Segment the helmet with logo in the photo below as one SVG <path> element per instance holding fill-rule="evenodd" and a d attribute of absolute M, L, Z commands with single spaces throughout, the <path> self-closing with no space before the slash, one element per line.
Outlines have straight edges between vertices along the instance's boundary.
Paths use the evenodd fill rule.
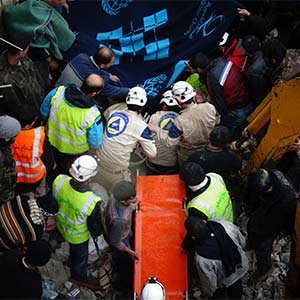
<path fill-rule="evenodd" d="M 87 155 L 83 155 L 79 157 L 73 162 L 73 163 L 69 171 L 72 177 L 76 180 L 80 182 L 84 182 L 93 177 L 97 174 L 98 168 L 98 164 L 96 160 L 93 156 Z"/>
<path fill-rule="evenodd" d="M 172 89 L 172 93 L 174 98 L 176 99 L 179 104 L 184 103 L 196 96 L 196 93 L 191 85 L 185 81 L 179 81 L 175 83 Z"/>
<path fill-rule="evenodd" d="M 138 86 L 137 86 L 130 89 L 126 98 L 126 103 L 130 105 L 135 105 L 143 107 L 147 102 L 147 97 L 146 93 L 144 89 Z"/>
<path fill-rule="evenodd" d="M 143 288 L 141 295 L 141 300 L 165 300 L 165 290 L 162 284 L 154 277 L 150 277 L 149 279 L 148 277 L 148 282 L 146 282 Z"/>
<path fill-rule="evenodd" d="M 161 100 L 160 99 L 160 104 L 164 103 L 168 106 L 178 106 L 178 104 L 174 97 L 173 96 L 172 92 L 173 91 L 169 90 L 164 93 L 163 94 Z"/>

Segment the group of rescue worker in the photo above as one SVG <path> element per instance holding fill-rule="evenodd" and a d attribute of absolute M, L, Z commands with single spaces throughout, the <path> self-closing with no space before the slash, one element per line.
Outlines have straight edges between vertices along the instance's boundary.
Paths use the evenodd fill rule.
<path fill-rule="evenodd" d="M 72 59 L 61 71 L 55 83 L 49 84 L 28 56 L 30 37 L 19 33 L 12 34 L 4 41 L 6 50 L 0 54 L 0 90 L 1 94 L 0 123 L 0 268 L 0 299 L 42 299 L 42 280 L 35 268 L 47 263 L 51 256 L 50 246 L 45 240 L 45 232 L 50 233 L 50 239 L 59 236 L 70 245 L 70 278 L 73 283 L 96 291 L 101 289 L 99 281 L 88 274 L 89 242 L 102 234 L 111 248 L 113 271 L 112 285 L 117 299 L 123 299 L 130 295 L 133 277 L 133 261 L 141 259 L 133 246 L 133 216 L 140 199 L 136 198 L 135 175 L 130 164 L 133 154 L 142 156 L 147 174 L 158 175 L 178 174 L 185 184 L 186 235 L 181 245 L 194 263 L 189 264 L 190 271 L 194 266 L 199 276 L 202 298 L 242 299 L 242 279 L 250 268 L 245 251 L 254 251 L 256 258 L 256 269 L 249 282 L 254 284 L 266 278 L 272 269 L 272 254 L 274 240 L 292 233 L 298 196 L 299 182 L 294 180 L 299 173 L 291 175 L 290 169 L 254 168 L 236 194 L 236 181 L 241 181 L 242 158 L 230 149 L 230 143 L 240 136 L 246 125 L 246 119 L 278 81 L 291 79 L 297 72 L 297 61 L 288 60 L 286 47 L 277 39 L 266 40 L 262 46 L 257 36 L 249 35 L 240 39 L 226 32 L 218 45 L 219 56 L 213 59 L 200 51 L 188 60 L 185 74 L 159 97 L 160 108 L 146 122 L 145 113 L 149 105 L 147 94 L 143 86 L 123 87 L 119 78 L 107 71 L 115 63 L 116 55 L 109 47 L 103 46 L 90 57 L 83 53 Z M 141 292 L 141 299 L 164 299 L 167 293 L 159 279 L 151 276 Z M 247 232 L 241 232 L 237 221 L 243 211 L 248 215 Z M 290 149 L 298 163 L 299 143 L 294 143 Z M 107 192 L 109 200 L 94 189 L 95 182 Z M 239 10 L 239 15 L 249 17 L 247 10 Z M 266 82 L 262 87 L 254 84 L 260 80 Z M 55 1 L 45 0 L 46 4 L 53 7 Z"/>

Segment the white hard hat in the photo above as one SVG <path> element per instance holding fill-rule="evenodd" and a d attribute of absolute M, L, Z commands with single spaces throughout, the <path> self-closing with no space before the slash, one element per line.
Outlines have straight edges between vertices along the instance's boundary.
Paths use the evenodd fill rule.
<path fill-rule="evenodd" d="M 172 93 L 174 98 L 176 99 L 179 104 L 182 103 L 184 103 L 196 96 L 196 93 L 191 85 L 185 81 L 179 81 L 175 83 L 172 89 Z"/>
<path fill-rule="evenodd" d="M 80 182 L 84 182 L 93 177 L 97 174 L 98 168 L 98 164 L 96 160 L 93 156 L 87 155 L 82 155 L 75 160 L 69 170 L 70 173 L 74 179 Z"/>
<path fill-rule="evenodd" d="M 178 106 L 178 104 L 175 98 L 174 98 L 171 90 L 169 90 L 164 93 L 163 93 L 162 97 L 160 101 L 160 104 L 164 103 L 168 106 Z"/>
<path fill-rule="evenodd" d="M 143 106 L 147 103 L 147 96 L 145 90 L 141 87 L 137 86 L 130 89 L 127 96 L 126 101 L 127 104 L 137 105 L 142 107 Z"/>
<path fill-rule="evenodd" d="M 165 290 L 163 286 L 160 282 L 158 282 L 156 278 L 150 277 L 152 278 L 149 278 L 147 283 L 144 286 L 141 295 L 141 300 L 165 300 Z"/>
<path fill-rule="evenodd" d="M 225 44 L 226 43 L 229 36 L 229 35 L 226 31 L 223 35 L 221 40 L 218 45 L 221 46 Z"/>

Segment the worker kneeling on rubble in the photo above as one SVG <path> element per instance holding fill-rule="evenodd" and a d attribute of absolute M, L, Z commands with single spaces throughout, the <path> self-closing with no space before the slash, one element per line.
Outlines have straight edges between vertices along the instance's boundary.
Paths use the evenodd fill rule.
<path fill-rule="evenodd" d="M 195 262 L 200 280 L 200 288 L 203 298 L 218 299 L 241 299 L 243 293 L 241 279 L 246 273 L 248 269 L 248 260 L 243 249 L 245 245 L 245 240 L 237 226 L 230 222 L 222 221 L 206 221 L 198 216 L 189 216 L 184 223 L 187 233 L 182 243 L 183 249 L 190 251 L 195 251 Z"/>
<path fill-rule="evenodd" d="M 90 191 L 89 186 L 90 179 L 94 177 L 97 173 L 98 165 L 96 159 L 89 155 L 82 155 L 74 161 L 69 171 L 73 178 L 66 175 L 60 175 L 54 180 L 53 187 L 53 196 L 57 199 L 59 206 L 59 211 L 56 216 L 57 227 L 62 236 L 70 244 L 71 268 L 71 279 L 78 285 L 82 285 L 94 290 L 99 289 L 98 283 L 92 278 L 87 278 L 88 250 L 88 244 L 90 236 L 96 237 L 102 234 L 101 215 L 101 208 L 100 203 L 102 200 L 92 192 Z"/>
<path fill-rule="evenodd" d="M 186 162 L 180 170 L 180 176 L 191 191 L 188 196 L 186 210 L 187 215 L 195 215 L 199 216 L 205 220 L 226 221 L 233 222 L 233 214 L 232 203 L 228 192 L 224 182 L 221 176 L 215 173 L 208 173 L 207 175 L 199 164 L 191 162 Z"/>

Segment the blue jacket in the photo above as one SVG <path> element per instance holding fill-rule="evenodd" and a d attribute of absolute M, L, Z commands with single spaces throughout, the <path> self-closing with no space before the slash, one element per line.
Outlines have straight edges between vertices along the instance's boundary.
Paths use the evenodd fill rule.
<path fill-rule="evenodd" d="M 126 97 L 130 88 L 125 87 L 117 86 L 112 83 L 109 78 L 110 77 L 110 73 L 103 69 L 99 68 L 99 66 L 93 61 L 93 57 L 91 57 L 84 53 L 81 53 L 72 59 L 66 66 L 56 84 L 57 85 L 75 84 L 75 85 L 79 86 L 83 83 L 84 78 L 91 74 L 97 74 L 104 78 L 105 84 L 100 94 L 106 96 L 110 96 L 119 98 Z"/>
<path fill-rule="evenodd" d="M 80 91 L 81 90 L 72 85 L 66 88 L 64 100 L 70 107 L 90 107 L 94 105 L 93 100 L 89 98 Z M 98 149 L 102 143 L 103 133 L 103 123 L 101 120 L 101 116 L 98 116 L 92 126 L 87 130 L 87 140 L 89 144 L 91 149 Z M 42 117 L 45 122 L 48 118 L 50 113 L 51 105 L 50 105 L 52 97 L 56 94 L 57 88 L 50 91 L 43 101 L 41 106 L 40 111 Z"/>

